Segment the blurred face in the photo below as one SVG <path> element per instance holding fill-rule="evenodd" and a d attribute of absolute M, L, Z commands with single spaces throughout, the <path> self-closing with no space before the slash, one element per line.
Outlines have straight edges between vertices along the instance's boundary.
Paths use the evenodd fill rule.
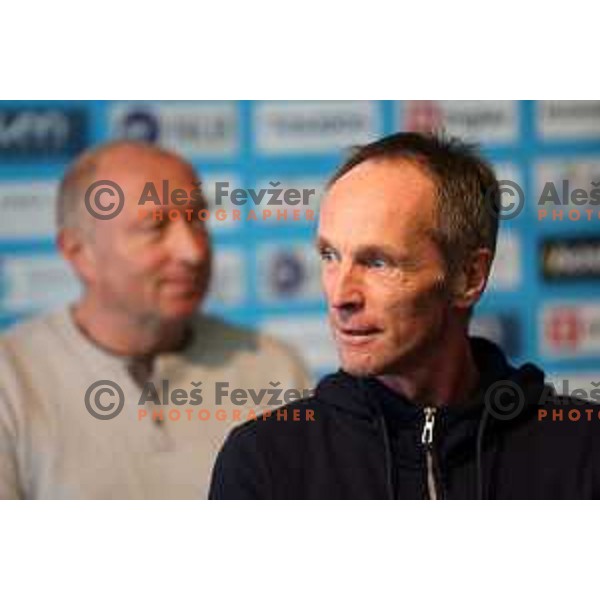
<path fill-rule="evenodd" d="M 434 185 L 420 169 L 408 162 L 387 161 L 367 161 L 354 168 L 333 184 L 323 201 L 318 232 L 318 248 L 322 263 L 322 281 L 327 301 L 330 322 L 342 365 L 345 370 L 356 375 L 394 375 L 420 364 L 427 359 L 443 340 L 452 314 L 445 278 L 445 266 L 441 255 L 430 234 L 434 226 L 435 206 Z"/>
<path fill-rule="evenodd" d="M 126 314 L 136 320 L 162 322 L 185 320 L 194 314 L 206 293 L 210 278 L 211 264 L 211 247 L 205 223 L 196 218 L 190 221 L 185 211 L 193 208 L 195 216 L 202 203 L 192 199 L 195 175 L 187 166 L 173 159 L 145 154 L 124 157 L 116 165 L 113 159 L 111 168 L 102 169 L 101 178 L 112 179 L 122 188 L 126 202 L 121 213 L 111 220 L 95 221 L 88 251 L 91 257 L 91 264 L 87 271 L 88 293 L 93 295 L 104 309 Z M 178 188 L 185 191 L 186 202 L 182 205 L 157 206 L 148 201 L 142 207 L 138 203 L 147 182 L 152 182 L 162 201 L 163 180 L 168 181 L 170 191 Z M 169 220 L 168 213 L 180 212 L 180 219 Z M 140 213 L 140 208 L 149 212 L 143 219 Z M 154 209 L 163 219 L 152 218 Z"/>

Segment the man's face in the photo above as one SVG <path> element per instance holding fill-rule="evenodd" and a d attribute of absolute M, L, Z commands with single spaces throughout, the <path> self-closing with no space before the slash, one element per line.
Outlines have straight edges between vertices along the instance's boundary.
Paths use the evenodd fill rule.
<path fill-rule="evenodd" d="M 406 161 L 383 160 L 362 162 L 333 184 L 324 199 L 320 215 L 318 245 L 322 263 L 322 281 L 327 301 L 330 321 L 343 369 L 357 375 L 379 375 L 400 374 L 408 367 L 418 366 L 442 340 L 451 314 L 451 303 L 447 289 L 443 258 L 431 235 L 435 222 L 434 184 L 419 168 Z"/>
<path fill-rule="evenodd" d="M 121 213 L 111 220 L 94 222 L 88 250 L 91 255 L 91 279 L 88 283 L 88 293 L 93 294 L 105 309 L 125 314 L 135 320 L 160 322 L 179 321 L 193 315 L 207 292 L 211 269 L 211 249 L 206 224 L 196 218 L 190 221 L 185 211 L 194 208 L 194 215 L 204 205 L 191 197 L 196 177 L 187 166 L 173 159 L 135 153 L 116 165 L 112 164 L 104 169 L 101 177 L 115 181 L 124 191 L 125 204 Z M 138 203 L 147 182 L 152 182 L 162 202 L 164 180 L 168 181 L 169 193 L 178 188 L 186 192 L 186 203 L 180 206 L 170 203 L 166 206 L 157 206 L 151 202 Z M 180 212 L 180 219 L 171 220 L 168 213 Z M 155 209 L 163 218 L 153 219 Z M 148 211 L 143 218 L 140 210 Z"/>

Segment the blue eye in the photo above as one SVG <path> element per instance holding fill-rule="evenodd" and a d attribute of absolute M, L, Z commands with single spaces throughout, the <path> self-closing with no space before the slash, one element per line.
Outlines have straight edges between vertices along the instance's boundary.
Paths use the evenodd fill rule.
<path fill-rule="evenodd" d="M 388 264 L 386 259 L 378 257 L 374 258 L 372 258 L 367 261 L 366 261 L 368 266 L 372 268 L 378 269 L 385 268 Z"/>
<path fill-rule="evenodd" d="M 335 259 L 335 255 L 333 251 L 329 249 L 321 249 L 319 252 L 320 259 L 324 262 L 330 262 Z"/>

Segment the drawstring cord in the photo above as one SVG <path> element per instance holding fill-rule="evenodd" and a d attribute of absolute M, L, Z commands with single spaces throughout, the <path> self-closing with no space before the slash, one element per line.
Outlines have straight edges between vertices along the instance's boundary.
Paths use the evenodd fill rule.
<path fill-rule="evenodd" d="M 386 481 L 388 498 L 392 500 L 395 498 L 392 471 L 392 457 L 391 446 L 386 424 L 385 419 L 382 413 L 379 414 L 379 425 L 382 432 L 384 448 L 385 458 Z"/>
<path fill-rule="evenodd" d="M 384 448 L 384 465 L 386 476 L 386 484 L 387 498 L 391 500 L 395 498 L 393 478 L 392 455 L 391 444 L 387 427 L 380 401 L 377 401 L 378 413 L 377 417 L 378 427 L 382 436 Z M 370 399 L 370 391 L 367 384 L 363 378 L 358 378 L 358 384 L 365 399 Z"/>
<path fill-rule="evenodd" d="M 476 440 L 476 498 L 479 500 L 485 499 L 484 489 L 485 485 L 485 479 L 483 467 L 483 441 L 487 424 L 490 414 L 486 406 L 479 422 Z M 378 418 L 379 428 L 381 432 L 383 441 L 385 462 L 384 466 L 386 474 L 386 484 L 388 499 L 394 499 L 395 497 L 393 478 L 392 452 L 391 445 L 386 423 L 383 413 L 380 407 Z M 370 395 L 367 386 L 359 379 L 363 394 Z"/>
<path fill-rule="evenodd" d="M 485 430 L 490 414 L 486 406 L 479 423 L 476 442 L 476 489 L 477 499 L 480 500 L 484 499 L 484 477 L 482 461 L 483 447 L 483 441 Z"/>

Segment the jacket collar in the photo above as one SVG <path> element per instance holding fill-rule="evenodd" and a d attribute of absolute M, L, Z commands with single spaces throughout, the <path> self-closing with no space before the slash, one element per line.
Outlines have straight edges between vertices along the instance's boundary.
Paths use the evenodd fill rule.
<path fill-rule="evenodd" d="M 316 395 L 317 400 L 361 418 L 377 418 L 383 410 L 389 416 L 403 420 L 412 420 L 422 415 L 422 408 L 416 405 L 403 395 L 392 390 L 374 377 L 356 377 L 340 369 L 335 373 L 322 379 L 317 386 Z M 509 381 L 520 387 L 523 391 L 527 405 L 536 404 L 540 394 L 531 393 L 543 389 L 544 373 L 533 365 L 528 363 L 517 369 L 509 364 L 503 351 L 495 344 L 482 338 L 473 337 L 469 339 L 480 376 L 477 388 L 470 396 L 448 407 L 443 407 L 440 411 L 448 420 L 463 419 L 472 417 L 479 418 L 485 405 L 486 395 L 494 383 L 501 381 Z"/>

